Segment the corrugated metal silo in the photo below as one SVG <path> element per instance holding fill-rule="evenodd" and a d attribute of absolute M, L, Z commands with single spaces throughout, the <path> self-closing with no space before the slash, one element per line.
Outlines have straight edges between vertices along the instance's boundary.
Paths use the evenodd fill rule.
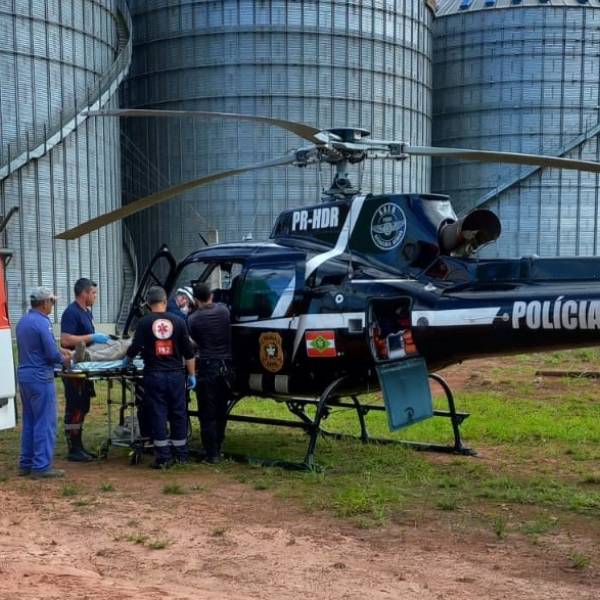
<path fill-rule="evenodd" d="M 598 137 L 600 126 L 600 4 L 597 0 L 521 0 L 441 0 L 434 26 L 434 145 L 550 154 L 599 161 Z M 434 165 L 432 190 L 452 195 L 458 208 L 464 210 L 482 204 L 496 212 L 502 220 L 503 232 L 498 242 L 485 252 L 489 255 L 590 255 L 598 253 L 598 202 L 599 180 L 597 175 L 564 170 L 447 161 Z"/>
<path fill-rule="evenodd" d="M 344 1 L 336 0 L 247 0 L 201 1 L 133 0 L 130 5 L 134 26 L 134 54 L 131 72 L 125 86 L 121 105 L 131 107 L 239 112 L 297 120 L 322 128 L 347 125 L 365 127 L 376 137 L 397 138 L 421 145 L 430 141 L 431 46 L 432 2 L 393 0 Z M 257 172 L 217 183 L 134 217 L 130 224 L 138 249 L 138 259 L 143 263 L 163 241 L 180 257 L 201 245 L 198 233 L 222 241 L 239 241 L 251 235 L 254 240 L 268 238 L 275 216 L 286 207 L 318 201 L 317 171 L 291 168 Z M 171 185 L 212 172 L 277 157 L 290 149 L 305 145 L 305 141 L 272 127 L 243 123 L 174 119 L 128 119 L 122 124 L 128 138 L 123 147 L 124 197 L 132 200 Z M 430 159 L 421 158 L 399 163 L 379 163 L 366 167 L 362 189 L 378 192 L 385 190 L 428 191 L 430 180 Z M 324 186 L 330 183 L 329 169 L 324 170 Z"/>
<path fill-rule="evenodd" d="M 126 4 L 121 0 L 0 0 L 0 214 L 5 214 L 14 206 L 20 207 L 18 215 L 9 225 L 4 242 L 15 253 L 7 271 L 11 317 L 14 323 L 29 305 L 28 292 L 35 285 L 45 285 L 57 291 L 60 298 L 55 314 L 57 320 L 63 308 L 72 298 L 72 285 L 81 275 L 96 279 L 100 287 L 100 299 L 94 311 L 97 322 L 114 322 L 122 299 L 121 224 L 111 226 L 72 242 L 53 240 L 54 235 L 91 217 L 119 206 L 121 201 L 119 124 L 113 121 L 97 121 L 83 117 L 84 110 L 101 106 L 116 106 L 116 88 L 125 75 L 131 58 L 130 19 Z"/>

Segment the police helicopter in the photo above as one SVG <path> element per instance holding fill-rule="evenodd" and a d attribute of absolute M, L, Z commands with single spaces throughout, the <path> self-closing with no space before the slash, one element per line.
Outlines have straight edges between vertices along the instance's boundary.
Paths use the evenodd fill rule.
<path fill-rule="evenodd" d="M 164 245 L 153 258 L 137 290 L 124 333 L 130 333 L 145 309 L 143 301 L 148 286 L 159 284 L 172 293 L 178 286 L 210 281 L 216 299 L 231 307 L 236 384 L 231 410 L 243 397 L 258 396 L 282 401 L 298 420 L 272 419 L 230 413 L 231 420 L 304 428 L 310 437 L 303 466 L 313 466 L 318 435 L 328 433 L 321 425 L 334 408 L 355 408 L 363 442 L 374 441 L 368 434 L 365 416 L 372 410 L 385 410 L 391 431 L 436 416 L 450 418 L 454 439 L 452 446 L 412 443 L 415 447 L 469 454 L 461 441 L 459 426 L 469 414 L 456 412 L 451 390 L 436 370 L 469 358 L 596 345 L 600 326 L 600 258 L 555 258 L 485 259 L 475 256 L 479 248 L 499 238 L 502 224 L 493 212 L 479 208 L 458 219 L 447 196 L 413 193 L 375 195 L 361 192 L 349 179 L 349 168 L 369 158 L 403 160 L 416 155 L 512 163 L 600 172 L 600 163 L 541 155 L 410 145 L 400 141 L 371 139 L 367 131 L 355 128 L 320 130 L 305 124 L 267 117 L 196 111 L 122 109 L 89 113 L 97 117 L 184 117 L 243 120 L 274 125 L 295 133 L 310 144 L 274 160 L 207 175 L 163 190 L 92 219 L 56 237 L 71 240 L 202 185 L 253 170 L 290 165 L 302 167 L 323 162 L 334 165 L 335 176 L 321 203 L 280 213 L 268 242 L 219 244 L 200 249 L 178 262 Z M 448 402 L 448 410 L 433 409 L 429 377 L 441 384 Z M 361 395 L 381 389 L 384 405 L 361 403 Z"/>

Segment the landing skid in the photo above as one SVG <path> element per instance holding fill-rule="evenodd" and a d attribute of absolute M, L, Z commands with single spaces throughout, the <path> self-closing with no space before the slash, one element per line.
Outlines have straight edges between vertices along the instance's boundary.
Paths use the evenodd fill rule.
<path fill-rule="evenodd" d="M 454 440 L 453 445 L 446 445 L 370 437 L 367 427 L 366 417 L 370 411 L 386 411 L 383 405 L 368 405 L 360 403 L 358 395 L 349 396 L 351 403 L 343 400 L 337 391 L 347 381 L 347 377 L 341 377 L 330 384 L 319 398 L 293 398 L 284 400 L 288 410 L 300 420 L 296 421 L 272 418 L 230 414 L 232 410 L 243 398 L 234 399 L 230 405 L 228 420 L 242 422 L 303 429 L 309 436 L 309 442 L 303 462 L 294 462 L 262 459 L 238 454 L 225 454 L 227 458 L 240 462 L 268 466 L 275 466 L 292 470 L 319 470 L 315 459 L 317 443 L 319 436 L 341 439 L 354 439 L 366 444 L 394 444 L 410 447 L 416 450 L 449 453 L 471 456 L 477 453 L 464 446 L 461 439 L 460 426 L 469 414 L 456 411 L 453 394 L 447 382 L 439 374 L 431 374 L 428 376 L 442 387 L 448 403 L 448 410 L 434 410 L 434 416 L 449 418 L 451 422 Z M 321 426 L 322 422 L 328 418 L 332 408 L 340 408 L 355 409 L 360 427 L 360 435 L 358 436 L 329 431 Z M 306 413 L 309 406 L 315 407 L 314 418 Z"/>

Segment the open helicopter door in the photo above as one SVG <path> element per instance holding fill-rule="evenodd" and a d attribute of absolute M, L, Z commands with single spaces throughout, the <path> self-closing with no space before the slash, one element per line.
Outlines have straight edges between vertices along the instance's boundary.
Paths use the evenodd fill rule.
<path fill-rule="evenodd" d="M 166 245 L 163 245 L 153 257 L 141 278 L 130 305 L 129 313 L 122 332 L 123 337 L 129 337 L 134 331 L 137 321 L 148 312 L 145 300 L 148 289 L 153 286 L 162 286 L 169 293 L 175 279 L 176 273 L 177 262 Z"/>
<path fill-rule="evenodd" d="M 394 431 L 434 416 L 432 397 L 428 377 L 428 370 L 424 359 L 418 353 L 412 337 L 410 312 L 412 301 L 410 297 L 388 299 L 375 299 L 370 302 L 367 313 L 368 334 L 370 348 L 376 363 L 376 369 L 385 405 L 390 430 Z"/>

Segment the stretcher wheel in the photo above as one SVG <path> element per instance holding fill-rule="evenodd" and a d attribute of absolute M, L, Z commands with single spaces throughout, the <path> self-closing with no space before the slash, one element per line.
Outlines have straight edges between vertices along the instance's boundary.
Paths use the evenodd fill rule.
<path fill-rule="evenodd" d="M 98 454 L 98 458 L 103 460 L 107 459 L 110 447 L 110 441 L 105 441 L 100 447 Z"/>
<path fill-rule="evenodd" d="M 140 464 L 141 460 L 141 455 L 140 453 L 136 451 L 132 451 L 130 455 L 129 462 L 130 466 L 136 466 Z"/>

